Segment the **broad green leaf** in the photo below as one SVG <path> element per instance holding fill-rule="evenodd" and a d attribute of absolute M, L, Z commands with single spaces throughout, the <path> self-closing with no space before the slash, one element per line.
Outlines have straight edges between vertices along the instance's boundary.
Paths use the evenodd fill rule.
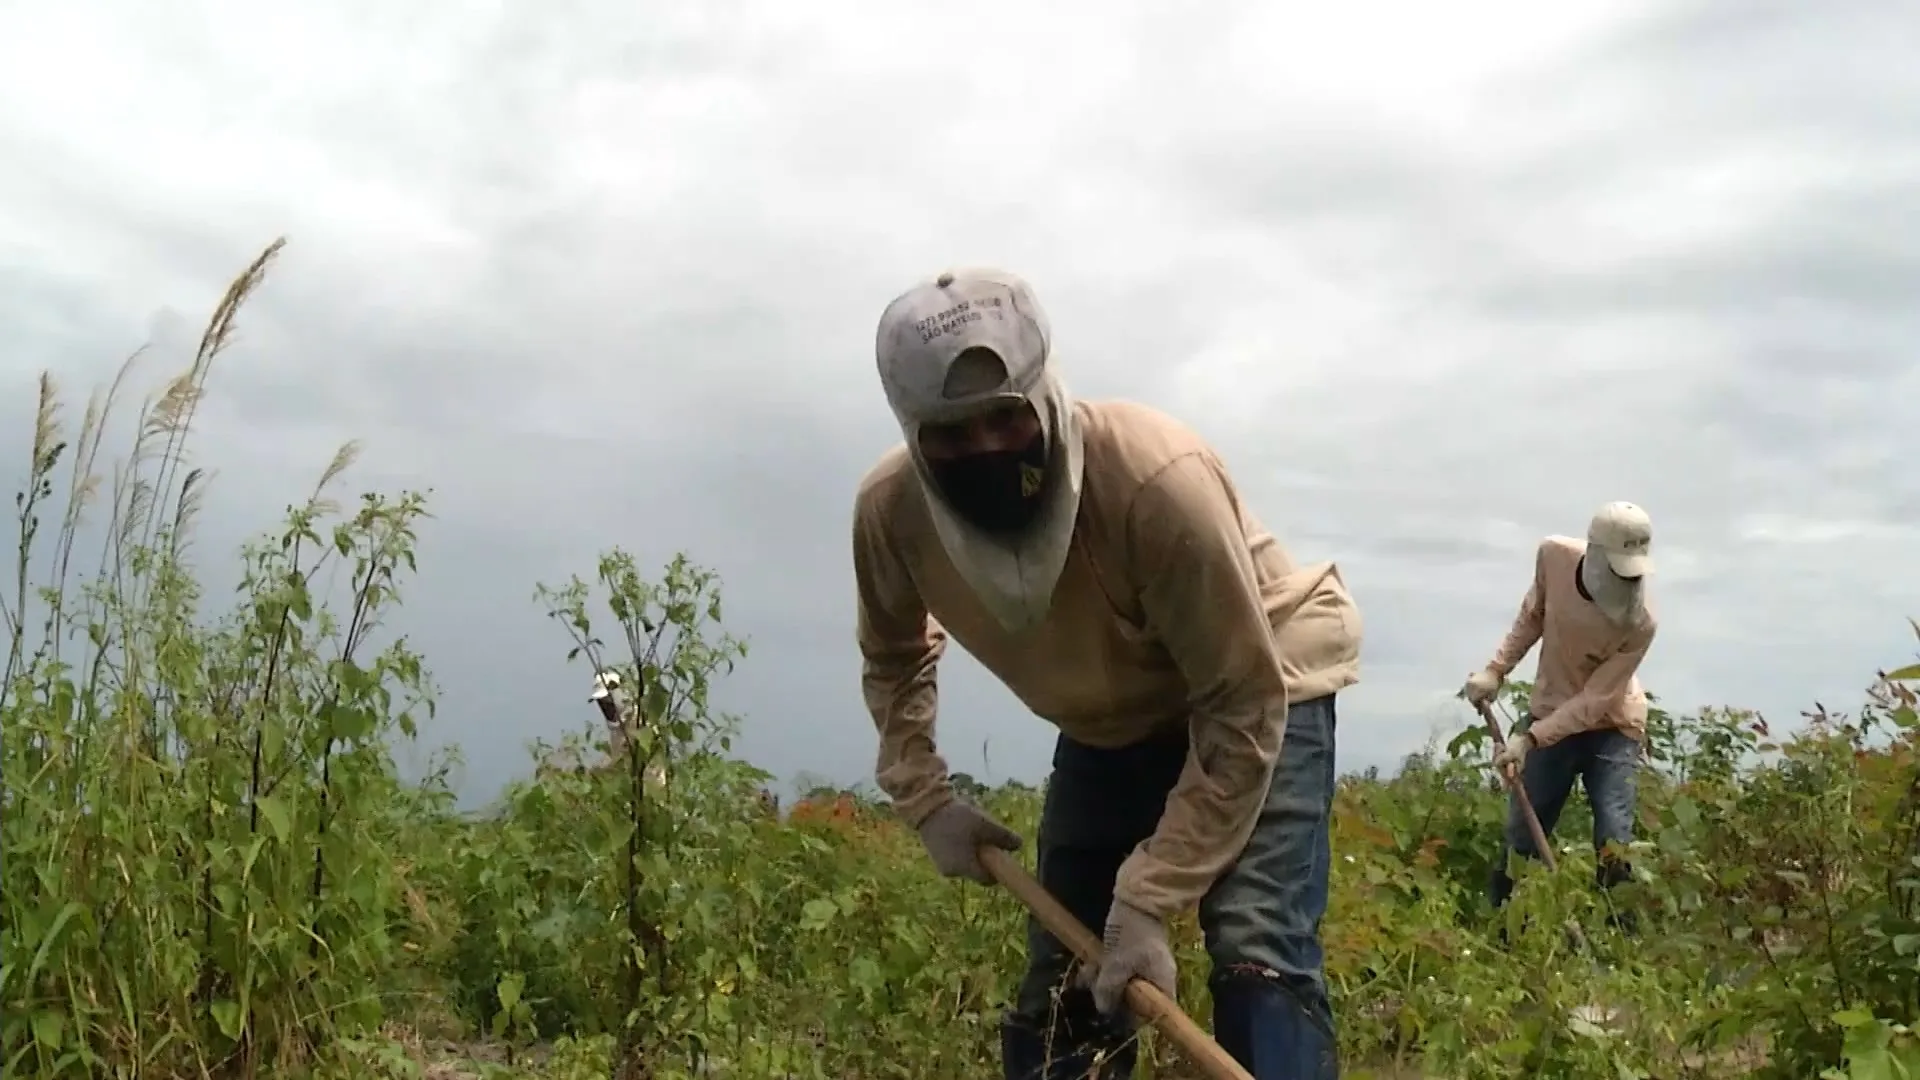
<path fill-rule="evenodd" d="M 42 1009 L 35 1013 L 32 1020 L 32 1030 L 35 1041 L 46 1051 L 50 1053 L 58 1052 L 62 1047 L 67 1017 L 50 1009 Z"/>
<path fill-rule="evenodd" d="M 255 803 L 276 841 L 285 842 L 291 833 L 291 824 L 289 814 L 283 802 L 277 795 L 263 794 L 256 797 Z"/>
<path fill-rule="evenodd" d="M 243 1014 L 239 1004 L 231 1000 L 217 1000 L 210 1005 L 210 1012 L 221 1032 L 230 1039 L 239 1040 L 243 1030 Z"/>
<path fill-rule="evenodd" d="M 801 928 L 808 931 L 820 931 L 832 922 L 838 913 L 838 906 L 829 898 L 816 898 L 806 902 L 802 909 Z"/>
<path fill-rule="evenodd" d="M 59 940 L 62 932 L 68 923 L 75 917 L 83 914 L 86 909 L 80 903 L 69 901 L 61 907 L 41 939 L 26 977 L 31 982 L 43 969 L 51 951 Z"/>

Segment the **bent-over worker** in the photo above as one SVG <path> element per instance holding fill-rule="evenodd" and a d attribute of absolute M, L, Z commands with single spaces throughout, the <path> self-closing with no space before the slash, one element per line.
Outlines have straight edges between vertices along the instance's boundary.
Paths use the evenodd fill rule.
<path fill-rule="evenodd" d="M 935 741 L 936 669 L 949 635 L 1059 732 L 1038 835 L 1038 880 L 1080 921 L 1104 929 L 1103 963 L 1075 974 L 1067 948 L 1030 919 L 1027 972 L 1001 1030 L 1007 1080 L 1082 1077 L 1103 1056 L 1102 1077 L 1130 1076 L 1134 1056 L 1121 997 L 1136 976 L 1172 995 L 1176 979 L 1166 920 L 1197 904 L 1211 962 L 1214 1031 L 1220 1044 L 1260 1080 L 1336 1078 L 1336 1044 L 1318 934 L 1328 892 L 1330 808 L 1334 785 L 1335 692 L 1357 682 L 1361 619 L 1333 563 L 1298 566 L 1243 502 L 1222 461 L 1194 431 L 1137 403 L 1072 401 L 1053 368 L 1049 325 L 1029 286 L 1010 273 L 950 272 L 905 292 L 886 308 L 877 327 L 878 374 L 906 441 L 885 454 L 859 484 L 852 532 L 864 693 L 881 737 L 876 778 L 944 874 L 988 881 L 978 846 L 1019 847 L 1019 837 L 953 791 Z"/>
<path fill-rule="evenodd" d="M 1623 849 L 1632 841 L 1636 803 L 1636 774 L 1645 738 L 1648 702 L 1636 674 L 1655 637 L 1657 621 L 1646 599 L 1646 580 L 1652 569 L 1650 516 L 1641 507 L 1626 501 L 1603 505 L 1590 521 L 1586 540 L 1551 535 L 1538 544 L 1532 581 L 1512 626 L 1485 668 L 1468 679 L 1459 695 L 1476 704 L 1490 701 L 1537 641 L 1541 646 L 1525 730 L 1508 737 L 1506 748 L 1493 759 L 1496 769 L 1516 768 L 1545 834 L 1550 837 L 1578 778 L 1583 782 L 1592 809 L 1597 885 L 1605 890 L 1631 877 Z M 1539 859 L 1517 797 L 1510 795 L 1504 849 L 1489 882 L 1490 899 L 1496 907 L 1504 905 L 1515 887 L 1507 867 L 1507 851 Z"/>

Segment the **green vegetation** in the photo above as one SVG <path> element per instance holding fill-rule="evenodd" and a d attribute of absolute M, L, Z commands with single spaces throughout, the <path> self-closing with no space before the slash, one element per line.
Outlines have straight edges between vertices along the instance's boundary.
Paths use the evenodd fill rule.
<path fill-rule="evenodd" d="M 582 668 L 618 665 L 646 695 L 626 759 L 583 769 L 600 724 L 583 706 L 580 737 L 536 750 L 540 768 L 483 817 L 457 814 L 444 767 L 415 783 L 397 775 L 391 750 L 432 707 L 425 663 L 386 628 L 413 571 L 421 495 L 369 496 L 344 512 L 325 498 L 354 456 L 344 447 L 308 500 L 245 555 L 244 584 L 224 613 L 199 589 L 186 545 L 203 475 L 182 454 L 209 373 L 277 244 L 234 284 L 192 364 L 139 413 L 133 452 L 109 467 L 99 457 L 123 377 L 68 430 L 52 382 L 43 379 L 16 571 L 0 599 L 10 640 L 0 712 L 0 1061 L 7 1077 L 680 1077 L 936 1078 L 996 1076 L 996 1015 L 1020 969 L 1022 913 L 1006 893 L 937 880 L 911 835 L 865 798 L 827 793 L 782 821 L 755 798 L 769 777 L 726 756 L 734 721 L 709 709 L 708 689 L 745 651 L 723 632 L 718 579 L 682 557 L 652 576 L 615 550 L 592 580 L 538 592 Z M 1853 716 L 1818 715 L 1791 739 L 1737 710 L 1655 718 L 1632 882 L 1615 899 L 1641 912 L 1637 940 L 1609 929 L 1577 803 L 1561 826 L 1562 870 L 1523 874 L 1503 949 L 1482 892 L 1504 810 L 1480 732 L 1411 759 L 1395 777 L 1347 777 L 1338 797 L 1328 955 L 1349 1062 L 1373 1062 L 1379 1076 L 1633 1078 L 1759 1075 L 1873 1078 L 1920 1076 L 1920 1047 L 1904 1025 L 1920 1019 L 1920 777 L 1912 667 L 1880 677 Z M 1203 1020 L 1205 964 L 1191 922 L 1182 924 L 1182 1001 Z M 1012 783 L 979 796 L 1031 836 L 1037 792 Z M 1189 1075 L 1156 1045 L 1157 1076 Z M 1584 927 L 1585 949 L 1557 928 L 1571 918 Z M 103 537 L 97 562 L 78 538 Z"/>

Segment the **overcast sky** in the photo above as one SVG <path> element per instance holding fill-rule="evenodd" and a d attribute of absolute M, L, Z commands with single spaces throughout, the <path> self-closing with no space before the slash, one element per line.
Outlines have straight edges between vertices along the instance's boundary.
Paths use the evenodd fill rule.
<path fill-rule="evenodd" d="M 366 440 L 351 489 L 434 488 L 405 622 L 445 690 L 432 740 L 465 748 L 465 794 L 483 800 L 525 766 L 525 741 L 589 723 L 588 672 L 531 600 L 534 584 L 592 572 L 596 553 L 618 543 L 655 566 L 682 548 L 725 576 L 730 623 L 753 647 L 721 701 L 746 716 L 745 755 L 775 772 L 867 780 L 875 756 L 852 637 L 849 516 L 857 479 L 898 436 L 873 372 L 873 325 L 894 294 L 951 263 L 997 263 L 1027 276 L 1052 318 L 1063 377 L 1080 396 L 1144 400 L 1189 422 L 1217 445 L 1258 513 L 1301 561 L 1337 560 L 1366 617 L 1363 683 L 1341 696 L 1341 765 L 1386 765 L 1471 715 L 1447 698 L 1507 629 L 1541 535 L 1580 532 L 1600 502 L 1629 498 L 1653 514 L 1661 632 L 1643 678 L 1669 705 L 1743 704 L 1785 719 L 1817 700 L 1849 708 L 1875 670 L 1913 655 L 1920 543 L 1920 302 L 1920 11 L 1894 0 L 1239 3 L 701 3 L 251 2 L 0 4 L 0 435 L 23 461 L 32 377 L 49 367 L 80 397 L 152 333 L 172 352 L 145 371 L 166 375 L 229 279 L 278 234 L 290 241 L 204 406 L 197 460 L 218 469 L 198 552 L 212 563 L 301 497 L 342 439 Z M 1042 775 L 1051 733 L 956 649 L 943 669 L 942 741 L 956 767 L 999 777 Z"/>

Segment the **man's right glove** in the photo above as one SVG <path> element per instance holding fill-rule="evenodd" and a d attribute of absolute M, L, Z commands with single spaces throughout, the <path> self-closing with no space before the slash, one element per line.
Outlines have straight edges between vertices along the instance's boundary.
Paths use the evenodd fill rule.
<path fill-rule="evenodd" d="M 1110 1016 L 1120 1014 L 1126 988 L 1134 978 L 1143 979 L 1170 997 L 1176 993 L 1177 970 L 1164 921 L 1117 899 L 1111 905 L 1104 930 L 1102 955 L 1098 963 L 1081 968 L 1080 980 L 1091 992 L 1098 1010 Z"/>
<path fill-rule="evenodd" d="M 923 821 L 919 828 L 919 835 L 935 866 L 943 876 L 967 878 L 985 884 L 991 884 L 995 881 L 978 858 L 978 848 L 984 844 L 1010 851 L 1018 850 L 1023 843 L 1020 836 L 972 804 L 957 798 L 941 807 Z"/>
<path fill-rule="evenodd" d="M 1490 669 L 1483 669 L 1468 678 L 1458 695 L 1476 706 L 1492 701 L 1504 681 Z"/>
<path fill-rule="evenodd" d="M 1492 764 L 1496 769 L 1506 769 L 1510 766 L 1516 769 L 1523 769 L 1527 756 L 1535 747 L 1533 735 L 1523 732 L 1511 736 L 1505 740 L 1505 747 L 1493 757 Z"/>

